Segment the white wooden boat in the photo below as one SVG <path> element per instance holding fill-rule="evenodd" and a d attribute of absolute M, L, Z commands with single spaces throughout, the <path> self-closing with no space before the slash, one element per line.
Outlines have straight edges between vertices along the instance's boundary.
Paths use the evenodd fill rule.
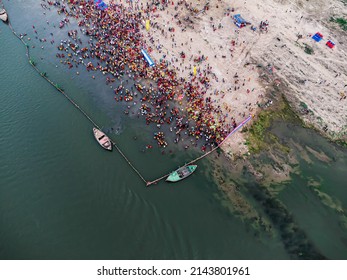
<path fill-rule="evenodd" d="M 0 12 L 0 18 L 3 22 L 7 22 L 8 18 L 7 13 L 5 9 L 1 9 Z"/>
<path fill-rule="evenodd" d="M 112 151 L 112 143 L 108 136 L 100 130 L 94 127 L 93 130 L 94 136 L 95 138 L 102 147 L 107 150 Z"/>

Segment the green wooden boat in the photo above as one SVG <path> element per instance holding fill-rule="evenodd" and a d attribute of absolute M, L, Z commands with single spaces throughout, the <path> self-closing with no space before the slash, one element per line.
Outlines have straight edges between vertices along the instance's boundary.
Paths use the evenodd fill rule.
<path fill-rule="evenodd" d="M 184 166 L 171 173 L 167 178 L 166 181 L 171 182 L 176 182 L 181 180 L 184 179 L 190 175 L 196 170 L 197 166 L 198 165 L 187 165 L 189 166 Z"/>

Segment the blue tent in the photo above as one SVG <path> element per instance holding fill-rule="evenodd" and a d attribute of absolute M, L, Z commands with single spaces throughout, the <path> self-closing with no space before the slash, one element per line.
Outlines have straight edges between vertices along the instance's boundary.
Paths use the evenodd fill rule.
<path fill-rule="evenodd" d="M 233 16 L 234 20 L 234 22 L 237 26 L 241 28 L 242 27 L 246 26 L 249 22 L 248 22 L 244 19 L 242 18 L 240 14 L 237 14 Z"/>
<path fill-rule="evenodd" d="M 321 33 L 317 32 L 316 34 L 312 36 L 312 40 L 313 38 L 316 42 L 320 42 L 322 40 L 323 36 Z"/>

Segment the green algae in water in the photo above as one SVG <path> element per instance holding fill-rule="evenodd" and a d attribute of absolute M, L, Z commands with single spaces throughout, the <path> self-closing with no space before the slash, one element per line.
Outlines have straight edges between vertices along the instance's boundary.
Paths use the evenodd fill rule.
<path fill-rule="evenodd" d="M 245 128 L 244 131 L 248 131 L 248 137 L 246 143 L 248 145 L 250 153 L 258 153 L 262 150 L 269 148 L 269 144 L 274 145 L 278 148 L 284 152 L 289 153 L 289 148 L 285 146 L 278 141 L 278 137 L 269 131 L 269 129 L 275 120 L 280 120 L 287 121 L 299 124 L 300 120 L 291 108 L 287 100 L 282 96 L 281 100 L 272 108 L 265 110 L 261 111 L 252 125 L 249 129 Z"/>

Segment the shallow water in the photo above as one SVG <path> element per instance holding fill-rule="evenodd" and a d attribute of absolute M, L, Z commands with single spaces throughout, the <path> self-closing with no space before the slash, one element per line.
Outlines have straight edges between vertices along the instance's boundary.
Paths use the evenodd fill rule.
<path fill-rule="evenodd" d="M 257 236 L 248 223 L 232 213 L 218 197 L 220 193 L 208 170 L 214 169 L 206 160 L 201 161 L 197 170 L 190 178 L 174 185 L 162 182 L 148 189 L 117 152 L 108 153 L 99 147 L 92 136 L 92 125 L 58 92 L 35 72 L 27 62 L 24 47 L 5 24 L 0 23 L 1 60 L 0 78 L 0 188 L 0 258 L 5 259 L 286 259 L 290 257 L 278 234 Z M 114 102 L 112 90 L 101 81 L 102 75 L 83 72 L 78 76 L 60 64 L 55 55 L 56 49 L 47 42 L 43 51 L 38 40 L 31 39 L 36 48 L 32 50 L 40 68 L 65 89 L 119 145 L 146 179 L 153 179 L 169 172 L 196 156 L 192 150 L 187 152 L 172 146 L 173 154 L 163 154 L 157 149 L 142 151 L 152 139 L 153 128 L 144 125 L 144 119 L 124 117 L 122 104 Z M 321 202 L 315 193 L 304 187 L 300 189 L 300 180 L 305 182 L 305 178 L 317 173 L 322 177 L 324 190 L 332 197 L 337 197 L 346 209 L 346 189 L 342 187 L 346 162 L 346 152 L 337 148 L 334 155 L 337 160 L 328 166 L 314 159 L 311 165 L 300 164 L 302 177 L 296 177 L 279 196 L 313 243 L 329 258 L 346 258 L 346 232 L 338 226 L 344 216 Z M 68 29 L 52 28 L 53 21 L 58 25 L 55 13 L 42 14 L 39 1 L 18 1 L 4 1 L 14 28 L 20 33 L 26 33 L 34 39 L 32 25 L 45 36 L 52 31 L 57 38 Z M 307 133 L 313 133 L 301 128 L 295 128 L 303 134 L 296 134 L 295 141 L 308 141 Z M 328 150 L 335 147 L 323 139 L 324 149 Z M 286 129 L 280 129 L 278 133 L 287 139 Z M 91 75 L 96 75 L 96 80 L 91 79 Z"/>

